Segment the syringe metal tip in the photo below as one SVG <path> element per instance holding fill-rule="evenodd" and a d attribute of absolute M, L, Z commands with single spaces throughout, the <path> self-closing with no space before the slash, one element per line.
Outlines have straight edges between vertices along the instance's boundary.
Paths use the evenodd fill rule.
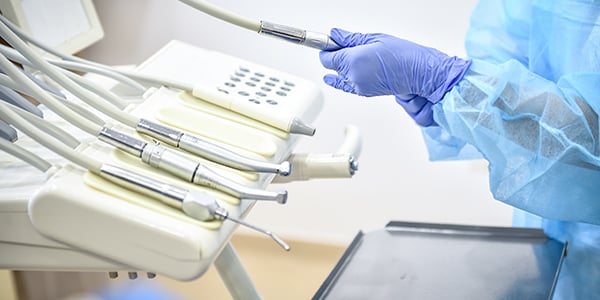
<path fill-rule="evenodd" d="M 292 123 L 291 121 L 289 132 L 293 134 L 301 134 L 309 136 L 313 136 L 317 129 L 307 124 L 300 119 L 298 118 L 293 118 Z"/>
<path fill-rule="evenodd" d="M 284 241 L 276 235 L 274 233 L 270 232 L 267 234 L 277 243 L 286 251 L 290 251 L 291 249 L 291 247 Z"/>
<path fill-rule="evenodd" d="M 230 217 L 227 213 L 223 213 L 218 211 L 217 213 L 219 217 L 229 220 L 244 226 L 267 235 L 273 239 L 276 243 L 286 251 L 290 251 L 291 247 L 284 241 L 276 235 L 270 231 L 264 229 L 251 224 L 244 221 L 243 220 Z"/>

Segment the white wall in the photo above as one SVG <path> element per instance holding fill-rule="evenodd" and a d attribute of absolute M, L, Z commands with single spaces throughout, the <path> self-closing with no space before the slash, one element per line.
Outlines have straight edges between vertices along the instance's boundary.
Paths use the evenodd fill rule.
<path fill-rule="evenodd" d="M 493 200 L 488 189 L 486 164 L 482 162 L 429 162 L 419 130 L 390 97 L 368 99 L 339 92 L 324 85 L 321 79 L 326 72 L 319 63 L 317 51 L 270 39 L 212 18 L 174 0 L 102 0 L 95 2 L 105 30 L 105 39 L 84 52 L 84 56 L 109 64 L 128 64 L 141 62 L 171 39 L 178 39 L 202 47 L 220 51 L 304 77 L 321 85 L 326 96 L 326 105 L 316 124 L 318 134 L 302 141 L 297 151 L 327 152 L 335 150 L 342 140 L 344 126 L 349 123 L 360 126 L 364 141 L 359 173 L 351 180 L 327 180 L 303 182 L 286 185 L 290 195 L 288 203 L 283 206 L 270 203 L 259 203 L 248 219 L 286 237 L 347 244 L 359 230 L 367 231 L 383 227 L 390 220 L 491 225 L 510 225 L 510 207 Z M 333 26 L 361 32 L 385 32 L 421 43 L 455 55 L 464 55 L 463 41 L 474 0 L 450 1 L 437 0 L 409 1 L 306 0 L 301 1 L 263 0 L 246 1 L 212 0 L 213 3 L 249 17 L 324 32 Z"/>

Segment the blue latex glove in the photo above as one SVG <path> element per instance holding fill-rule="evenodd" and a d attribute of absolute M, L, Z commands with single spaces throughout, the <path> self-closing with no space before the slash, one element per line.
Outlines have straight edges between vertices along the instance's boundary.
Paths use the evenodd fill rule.
<path fill-rule="evenodd" d="M 409 115 L 418 125 L 426 127 L 431 126 L 437 125 L 433 119 L 433 112 L 432 107 L 433 103 L 429 101 L 425 98 L 420 96 L 415 96 L 411 99 L 405 100 L 398 96 L 396 96 L 396 101 Z"/>
<path fill-rule="evenodd" d="M 324 67 L 336 71 L 338 75 L 330 74 L 324 76 L 325 83 L 341 90 L 363 96 L 395 95 L 397 100 L 418 123 L 425 126 L 434 124 L 431 109 L 431 105 L 438 102 L 452 87 L 458 83 L 470 65 L 471 61 L 449 56 L 435 49 L 426 47 L 389 35 L 378 33 L 371 34 L 353 33 L 335 28 L 330 31 L 331 38 L 343 48 L 333 52 L 325 51 L 320 52 L 320 59 Z"/>

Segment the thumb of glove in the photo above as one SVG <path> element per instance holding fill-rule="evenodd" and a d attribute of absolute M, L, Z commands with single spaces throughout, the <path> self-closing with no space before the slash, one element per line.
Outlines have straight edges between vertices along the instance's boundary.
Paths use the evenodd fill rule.
<path fill-rule="evenodd" d="M 332 39 L 340 46 L 344 48 L 347 47 L 352 47 L 365 44 L 369 42 L 369 35 L 360 33 L 356 33 L 351 32 L 338 28 L 332 28 L 330 31 L 330 35 Z"/>

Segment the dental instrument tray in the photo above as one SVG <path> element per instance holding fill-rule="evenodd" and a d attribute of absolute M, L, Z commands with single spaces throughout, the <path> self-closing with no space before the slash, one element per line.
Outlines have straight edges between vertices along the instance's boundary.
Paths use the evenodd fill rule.
<path fill-rule="evenodd" d="M 360 231 L 315 295 L 313 299 L 497 299 L 551 299 L 563 260 L 566 255 L 567 245 L 550 239 L 540 229 L 491 227 L 401 222 L 392 221 L 383 229 L 365 233 Z"/>

